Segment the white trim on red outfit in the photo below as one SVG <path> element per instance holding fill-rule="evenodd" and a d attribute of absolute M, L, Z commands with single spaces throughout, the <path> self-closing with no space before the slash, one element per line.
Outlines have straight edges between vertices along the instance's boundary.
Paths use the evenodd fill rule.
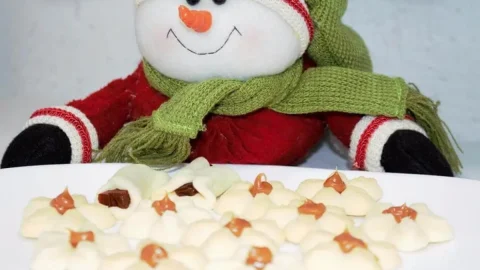
<path fill-rule="evenodd" d="M 96 129 L 87 117 L 79 110 L 70 106 L 55 106 L 57 107 L 52 107 L 40 109 L 34 112 L 29 120 L 24 127 L 26 128 L 36 124 L 50 124 L 58 127 L 68 136 L 71 146 L 71 163 L 86 163 L 91 162 L 93 154 L 93 149 L 98 149 L 99 145 L 98 137 Z"/>
<path fill-rule="evenodd" d="M 384 169 L 381 164 L 382 151 L 390 136 L 397 130 L 411 130 L 416 131 L 426 136 L 426 132 L 416 123 L 412 120 L 408 119 L 396 119 L 385 117 L 380 117 L 364 116 L 357 124 L 354 129 L 351 136 L 349 155 L 353 161 L 356 168 L 376 172 L 384 172 Z"/>

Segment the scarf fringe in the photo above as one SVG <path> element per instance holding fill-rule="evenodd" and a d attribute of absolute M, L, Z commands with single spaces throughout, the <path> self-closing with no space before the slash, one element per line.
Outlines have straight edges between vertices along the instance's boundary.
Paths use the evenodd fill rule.
<path fill-rule="evenodd" d="M 177 165 L 185 161 L 190 154 L 191 150 L 190 141 L 188 137 L 171 134 L 160 131 L 155 128 L 151 117 L 144 117 L 123 127 L 119 132 L 99 154 L 96 158 L 96 162 L 107 161 L 105 162 L 132 163 L 143 164 L 151 166 L 156 166 L 160 165 L 165 166 Z"/>
<path fill-rule="evenodd" d="M 421 94 L 417 87 L 413 84 L 410 84 L 411 89 L 407 96 L 407 112 L 411 113 L 415 118 L 417 123 L 423 128 L 432 142 L 444 156 L 450 165 L 454 173 L 460 173 L 463 167 L 461 161 L 456 152 L 454 147 L 449 139 L 449 134 L 459 151 L 463 153 L 463 152 L 458 143 L 453 136 L 451 131 L 443 120 L 441 120 L 438 114 L 438 108 L 441 102 L 435 102 Z"/>

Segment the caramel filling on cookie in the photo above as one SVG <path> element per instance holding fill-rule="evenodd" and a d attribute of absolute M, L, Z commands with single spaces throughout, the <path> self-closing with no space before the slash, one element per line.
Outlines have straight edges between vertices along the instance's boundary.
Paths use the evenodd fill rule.
<path fill-rule="evenodd" d="M 246 264 L 249 265 L 253 266 L 256 270 L 261 270 L 265 268 L 267 264 L 271 263 L 273 255 L 271 251 L 266 247 L 253 247 L 249 252 L 248 256 L 246 260 Z"/>
<path fill-rule="evenodd" d="M 163 259 L 168 258 L 168 254 L 166 250 L 162 247 L 158 245 L 154 244 L 149 244 L 144 247 L 141 252 L 140 258 L 150 266 L 152 267 L 156 267 L 159 261 Z"/>
<path fill-rule="evenodd" d="M 353 237 L 349 232 L 345 232 L 335 237 L 334 240 L 335 241 L 339 244 L 340 248 L 344 253 L 348 253 L 352 251 L 353 249 L 358 248 L 362 248 L 366 249 L 367 247 L 366 243 L 360 239 Z"/>
<path fill-rule="evenodd" d="M 233 218 L 229 223 L 224 226 L 229 229 L 236 237 L 240 237 L 242 234 L 244 229 L 246 228 L 250 228 L 252 227 L 250 223 L 247 220 L 238 218 Z"/>
<path fill-rule="evenodd" d="M 341 194 L 346 188 L 346 184 L 345 184 L 337 170 L 333 175 L 326 179 L 326 180 L 324 183 L 324 187 L 330 187 L 334 189 L 339 193 Z"/>
<path fill-rule="evenodd" d="M 268 183 L 266 179 L 266 175 L 263 173 L 262 173 L 258 175 L 257 176 L 252 186 L 249 190 L 252 196 L 255 197 L 257 194 L 262 193 L 269 195 L 272 191 L 273 190 L 273 186 L 269 183 Z"/>
<path fill-rule="evenodd" d="M 171 211 L 176 212 L 176 204 L 172 201 L 170 199 L 167 194 L 163 199 L 159 200 L 156 201 L 152 203 L 152 207 L 154 208 L 158 215 L 162 216 L 166 211 Z"/>
<path fill-rule="evenodd" d="M 387 209 L 382 212 L 384 214 L 392 214 L 398 224 L 399 223 L 401 222 L 403 218 L 407 218 L 408 217 L 412 219 L 413 220 L 415 220 L 417 216 L 417 212 L 413 209 L 405 205 L 404 203 L 402 206 L 395 207 L 391 207 Z"/>
<path fill-rule="evenodd" d="M 99 194 L 98 196 L 98 200 L 100 204 L 105 205 L 109 207 L 117 207 L 122 209 L 126 209 L 129 207 L 131 200 L 130 196 L 127 190 L 113 189 L 115 190 L 109 190 Z"/>
<path fill-rule="evenodd" d="M 55 208 L 58 213 L 62 215 L 69 210 L 75 208 L 74 201 L 67 188 L 63 191 L 63 192 L 53 199 L 51 200 L 50 205 L 51 207 Z"/>
<path fill-rule="evenodd" d="M 322 203 L 316 203 L 312 201 L 307 199 L 304 204 L 298 207 L 298 212 L 301 214 L 309 215 L 313 215 L 317 220 L 321 218 L 325 212 L 326 210 L 326 206 Z"/>
<path fill-rule="evenodd" d="M 195 188 L 193 185 L 193 183 L 187 183 L 183 185 L 175 190 L 176 195 L 181 197 L 182 196 L 193 196 L 199 193 Z"/>
<path fill-rule="evenodd" d="M 75 249 L 81 241 L 85 241 L 94 242 L 95 238 L 93 231 L 81 232 L 70 231 L 70 243 Z"/>

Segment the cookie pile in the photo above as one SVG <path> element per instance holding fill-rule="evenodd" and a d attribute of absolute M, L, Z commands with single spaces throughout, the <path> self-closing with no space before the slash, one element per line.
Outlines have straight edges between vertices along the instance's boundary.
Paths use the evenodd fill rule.
<path fill-rule="evenodd" d="M 34 270 L 65 270 L 69 269 L 96 270 L 146 270 L 150 269 L 201 270 L 247 269 L 254 270 L 310 270 L 319 269 L 392 270 L 401 267 L 400 252 L 413 252 L 424 248 L 431 244 L 453 240 L 453 230 L 446 220 L 434 214 L 424 203 L 393 205 L 380 201 L 383 195 L 382 190 L 375 179 L 363 177 L 348 180 L 343 173 L 335 171 L 325 179 L 308 179 L 301 182 L 296 190 L 290 190 L 278 181 L 269 181 L 264 173 L 260 173 L 253 182 L 242 180 L 238 173 L 228 167 L 211 165 L 205 158 L 198 158 L 171 175 L 142 165 L 126 165 L 97 190 L 95 202 L 88 202 L 84 195 L 72 194 L 66 189 L 54 198 L 37 197 L 31 200 L 25 209 L 20 231 L 23 237 L 35 239 L 35 253 L 30 268 Z M 364 220 L 359 225 L 353 221 L 358 216 Z"/>

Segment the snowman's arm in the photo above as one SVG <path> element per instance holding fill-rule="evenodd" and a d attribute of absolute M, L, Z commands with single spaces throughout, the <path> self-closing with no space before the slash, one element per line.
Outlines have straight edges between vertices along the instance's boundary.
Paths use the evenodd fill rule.
<path fill-rule="evenodd" d="M 93 151 L 100 148 L 105 144 L 130 120 L 131 104 L 135 95 L 140 67 L 134 73 L 123 79 L 116 79 L 84 99 L 74 100 L 62 106 L 49 107 L 36 110 L 30 117 L 21 133 L 14 138 L 7 149 L 2 160 L 2 168 L 35 165 L 50 164 L 83 163 L 91 162 Z"/>
<path fill-rule="evenodd" d="M 124 79 L 118 79 L 113 81 L 98 91 L 83 99 L 74 100 L 66 104 L 65 109 L 79 110 L 78 118 L 88 129 L 90 138 L 95 142 L 92 145 L 93 149 L 98 149 L 103 147 L 121 128 L 124 124 L 130 121 L 131 108 L 131 104 L 135 94 L 135 86 L 136 76 L 132 75 Z"/>
<path fill-rule="evenodd" d="M 343 145 L 349 149 L 349 156 L 355 168 L 370 171 L 412 173 L 420 173 L 444 175 L 451 175 L 450 168 L 441 154 L 430 141 L 426 135 L 425 131 L 418 125 L 412 117 L 408 116 L 402 120 L 379 116 L 378 117 L 341 113 L 327 113 L 325 118 L 330 130 L 333 134 Z"/>

